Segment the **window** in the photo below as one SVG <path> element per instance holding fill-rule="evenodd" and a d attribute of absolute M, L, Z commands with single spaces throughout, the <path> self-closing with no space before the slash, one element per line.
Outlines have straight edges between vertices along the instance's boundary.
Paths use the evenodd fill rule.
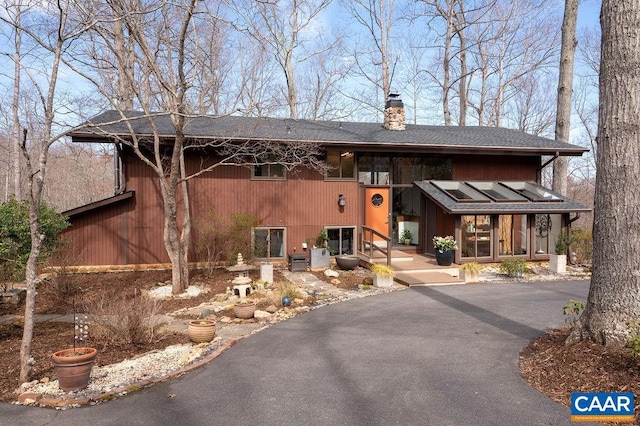
<path fill-rule="evenodd" d="M 279 164 L 263 164 L 254 166 L 253 171 L 253 177 L 259 179 L 285 179 L 285 170 L 283 165 Z M 275 161 L 271 158 L 266 160 L 269 161 Z"/>
<path fill-rule="evenodd" d="M 330 168 L 327 172 L 327 178 L 334 178 L 353 179 L 355 176 L 355 156 L 353 152 L 349 151 L 327 151 L 326 156 L 326 161 Z"/>
<path fill-rule="evenodd" d="M 535 232 L 535 254 L 556 254 L 555 245 L 562 229 L 562 214 L 537 214 L 535 217 L 535 222 L 534 226 Z"/>
<path fill-rule="evenodd" d="M 516 255 L 527 255 L 527 215 L 520 214 L 522 215 L 502 215 L 498 216 L 499 254 L 501 256 Z"/>
<path fill-rule="evenodd" d="M 284 246 L 284 228 L 254 228 L 253 244 L 255 257 L 260 258 L 283 258 L 285 253 Z"/>
<path fill-rule="evenodd" d="M 492 256 L 492 224 L 490 215 L 465 215 L 461 216 L 462 224 L 462 239 L 461 256 L 470 258 L 487 257 Z"/>
<path fill-rule="evenodd" d="M 364 155 L 358 158 L 358 179 L 360 183 L 367 185 L 386 185 L 390 184 L 390 158 L 385 156 Z"/>
<path fill-rule="evenodd" d="M 434 156 L 425 157 L 415 156 L 399 156 L 394 158 L 393 162 L 394 166 L 393 179 L 393 184 L 411 184 L 415 181 L 428 180 L 448 180 L 452 179 L 452 162 L 450 158 Z"/>
<path fill-rule="evenodd" d="M 331 255 L 344 254 L 354 254 L 354 240 L 355 228 L 351 227 L 345 227 L 343 228 L 326 228 L 329 239 L 328 244 L 329 250 Z"/>

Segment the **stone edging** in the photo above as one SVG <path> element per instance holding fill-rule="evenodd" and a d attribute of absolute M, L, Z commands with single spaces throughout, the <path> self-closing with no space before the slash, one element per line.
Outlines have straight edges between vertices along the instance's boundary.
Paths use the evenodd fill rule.
<path fill-rule="evenodd" d="M 248 333 L 228 340 L 223 343 L 215 350 L 200 359 L 162 376 L 126 385 L 108 392 L 98 394 L 79 398 L 50 398 L 46 397 L 41 393 L 24 393 L 19 395 L 17 403 L 28 405 L 36 404 L 40 406 L 59 409 L 65 407 L 79 407 L 111 400 L 142 388 L 147 387 L 175 378 L 209 363 L 235 344 L 241 339 L 248 337 L 252 333 Z"/>

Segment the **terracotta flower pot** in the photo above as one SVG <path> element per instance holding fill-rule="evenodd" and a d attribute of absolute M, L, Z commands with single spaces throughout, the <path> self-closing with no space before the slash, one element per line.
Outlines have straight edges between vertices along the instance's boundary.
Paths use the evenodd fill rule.
<path fill-rule="evenodd" d="M 52 361 L 58 378 L 59 388 L 66 392 L 78 390 L 86 388 L 90 379 L 90 375 L 97 353 L 97 349 L 93 348 L 83 347 L 82 348 L 68 349 L 55 352 L 52 356 Z"/>
<path fill-rule="evenodd" d="M 248 319 L 253 318 L 256 307 L 255 302 L 237 302 L 234 306 L 233 311 L 236 318 L 243 319 Z"/>
<path fill-rule="evenodd" d="M 195 343 L 209 342 L 214 338 L 216 329 L 215 325 L 215 321 L 211 320 L 206 320 L 203 319 L 199 320 L 195 320 L 189 321 L 188 328 L 188 334 L 191 341 Z"/>

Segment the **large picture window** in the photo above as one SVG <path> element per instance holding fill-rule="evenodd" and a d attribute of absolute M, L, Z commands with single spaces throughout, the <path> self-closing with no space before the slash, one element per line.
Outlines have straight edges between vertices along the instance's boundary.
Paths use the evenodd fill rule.
<path fill-rule="evenodd" d="M 253 237 L 254 255 L 258 258 L 283 258 L 285 251 L 284 245 L 285 237 L 284 238 L 285 228 L 255 228 L 253 232 Z"/>
<path fill-rule="evenodd" d="M 327 151 L 326 156 L 326 162 L 330 168 L 327 172 L 327 178 L 342 179 L 355 179 L 355 156 L 353 152 L 349 151 Z"/>

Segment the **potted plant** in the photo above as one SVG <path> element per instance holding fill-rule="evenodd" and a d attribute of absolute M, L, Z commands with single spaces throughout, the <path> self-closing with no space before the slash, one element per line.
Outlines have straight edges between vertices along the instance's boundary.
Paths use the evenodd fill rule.
<path fill-rule="evenodd" d="M 412 237 L 413 237 L 411 232 L 409 229 L 405 228 L 402 233 L 400 239 L 402 243 L 406 245 L 410 245 L 412 241 Z"/>
<path fill-rule="evenodd" d="M 256 309 L 256 305 L 254 301 L 250 301 L 246 299 L 244 299 L 235 303 L 233 309 L 234 314 L 236 318 L 243 319 L 249 319 L 253 318 Z"/>
<path fill-rule="evenodd" d="M 549 268 L 551 272 L 558 274 L 565 273 L 566 271 L 567 258 L 566 255 L 568 251 L 569 246 L 572 242 L 572 239 L 567 232 L 561 232 L 558 236 L 555 247 L 556 251 L 556 254 L 550 254 L 549 259 Z"/>
<path fill-rule="evenodd" d="M 455 250 L 459 249 L 458 248 L 457 243 L 453 237 L 454 236 L 447 236 L 443 237 L 437 236 L 433 236 L 433 246 L 434 244 L 436 258 L 438 265 L 445 266 L 449 266 L 453 261 Z"/>
<path fill-rule="evenodd" d="M 371 271 L 373 275 L 373 282 L 374 286 L 379 287 L 393 287 L 393 282 L 394 270 L 389 266 L 382 264 L 375 264 L 371 266 Z"/>
<path fill-rule="evenodd" d="M 328 243 L 329 239 L 327 229 L 322 229 L 319 233 L 316 239 L 316 244 L 310 251 L 310 268 L 328 268 L 330 261 L 330 253 L 328 247 Z"/>
<path fill-rule="evenodd" d="M 461 265 L 459 269 L 460 269 L 460 278 L 465 280 L 465 283 L 474 283 L 479 281 L 479 275 L 481 268 L 480 264 L 476 262 L 469 262 Z"/>
<path fill-rule="evenodd" d="M 188 328 L 188 333 L 189 337 L 192 342 L 197 343 L 209 342 L 214 338 L 216 330 L 216 325 L 214 320 L 202 319 L 198 319 L 189 321 Z"/>
<path fill-rule="evenodd" d="M 76 342 L 83 342 L 88 336 L 88 324 L 79 318 L 77 314 L 74 314 L 74 335 L 73 348 L 66 349 L 58 351 L 52 354 L 52 361 L 56 375 L 58 379 L 58 385 L 60 389 L 66 392 L 80 390 L 86 388 L 90 379 L 90 375 L 98 350 L 91 347 L 76 347 Z"/>

